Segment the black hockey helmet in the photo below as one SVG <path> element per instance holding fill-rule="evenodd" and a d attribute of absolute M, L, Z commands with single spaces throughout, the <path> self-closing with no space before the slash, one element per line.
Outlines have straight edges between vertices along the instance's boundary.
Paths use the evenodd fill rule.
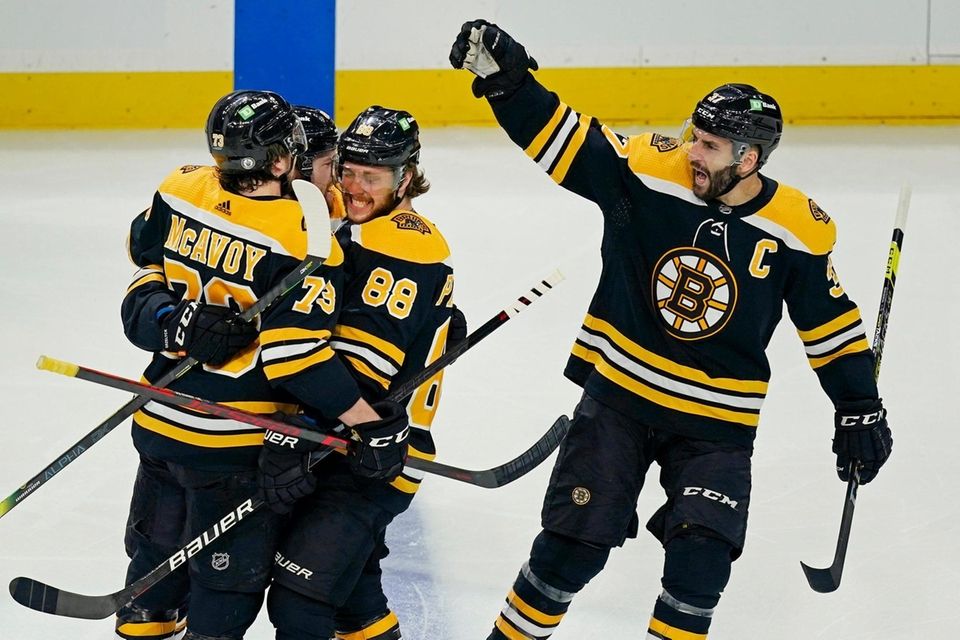
<path fill-rule="evenodd" d="M 336 149 L 338 140 L 338 132 L 334 122 L 327 113 L 319 109 L 307 106 L 295 105 L 293 110 L 303 126 L 307 142 L 307 151 L 301 154 L 298 163 L 298 168 L 305 177 L 309 178 L 312 172 L 312 166 L 313 160 L 317 154 L 323 153 Z"/>
<path fill-rule="evenodd" d="M 359 114 L 341 135 L 338 144 L 339 163 L 352 162 L 364 165 L 392 167 L 398 170 L 411 162 L 416 163 L 419 157 L 420 144 L 419 139 L 419 126 L 411 114 L 403 110 L 396 110 L 374 105 Z"/>
<path fill-rule="evenodd" d="M 726 84 L 715 89 L 698 102 L 691 118 L 693 126 L 712 134 L 738 142 L 757 146 L 761 149 L 758 165 L 763 165 L 778 145 L 782 134 L 783 118 L 779 105 L 772 97 L 759 91 L 755 87 L 745 84 Z"/>
<path fill-rule="evenodd" d="M 236 91 L 223 97 L 214 105 L 207 119 L 206 132 L 209 149 L 220 169 L 230 171 L 250 171 L 263 169 L 270 161 L 268 149 L 275 144 L 281 144 L 294 156 L 306 151 L 306 137 L 302 124 L 295 114 L 292 106 L 280 95 L 267 91 Z"/>

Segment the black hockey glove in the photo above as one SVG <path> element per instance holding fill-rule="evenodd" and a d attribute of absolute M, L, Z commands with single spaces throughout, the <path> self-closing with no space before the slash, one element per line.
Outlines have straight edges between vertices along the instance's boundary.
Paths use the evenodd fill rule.
<path fill-rule="evenodd" d="M 200 362 L 218 366 L 224 364 L 254 341 L 259 333 L 253 324 L 241 320 L 238 314 L 225 307 L 216 306 L 188 300 L 183 300 L 161 318 L 163 350 L 178 353 L 184 353 Z"/>
<path fill-rule="evenodd" d="M 865 484 L 874 479 L 892 451 L 892 436 L 886 420 L 886 411 L 883 407 L 881 399 L 848 405 L 838 409 L 835 414 L 835 434 L 832 451 L 837 455 L 837 473 L 841 480 L 848 481 L 851 460 L 857 460 L 860 464 L 859 470 L 860 484 Z"/>
<path fill-rule="evenodd" d="M 447 335 L 447 346 L 454 346 L 467 338 L 468 334 L 468 325 L 464 314 L 455 304 L 452 309 L 449 327 Z"/>
<path fill-rule="evenodd" d="M 351 427 L 353 442 L 349 452 L 351 469 L 356 475 L 379 480 L 392 480 L 402 471 L 408 448 L 409 425 L 406 410 L 399 404 L 390 400 L 372 404 L 373 409 L 382 417 L 378 420 L 356 424 Z"/>
<path fill-rule="evenodd" d="M 483 20 L 475 20 L 464 23 L 451 49 L 449 59 L 452 66 L 457 69 L 467 69 L 476 75 L 472 85 L 473 95 L 478 98 L 482 96 L 492 99 L 509 97 L 522 85 L 529 75 L 529 70 L 538 70 L 537 61 L 529 56 L 524 47 L 496 25 Z"/>
<path fill-rule="evenodd" d="M 258 481 L 261 497 L 270 509 L 279 514 L 289 513 L 297 500 L 309 495 L 316 489 L 317 479 L 308 468 L 309 454 L 320 447 L 317 443 L 300 438 L 290 436 L 274 431 L 266 430 L 264 438 L 264 442 L 258 461 Z M 293 424 L 305 430 L 315 427 L 296 417 L 278 412 L 270 416 L 275 419 Z"/>

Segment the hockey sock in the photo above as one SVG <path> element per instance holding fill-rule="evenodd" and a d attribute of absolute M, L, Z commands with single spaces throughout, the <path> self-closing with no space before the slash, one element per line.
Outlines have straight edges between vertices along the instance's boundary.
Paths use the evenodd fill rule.
<path fill-rule="evenodd" d="M 526 640 L 530 638 L 543 639 L 549 638 L 564 616 L 575 594 L 602 569 L 609 554 L 609 549 L 592 545 L 547 531 L 542 531 L 533 542 L 530 561 L 523 566 L 508 596 L 504 607 L 495 623 L 495 628 L 487 640 Z"/>
<path fill-rule="evenodd" d="M 336 631 L 336 640 L 401 640 L 401 633 L 398 619 L 394 612 L 390 611 L 382 617 L 364 624 L 359 630 L 351 631 Z"/>
<path fill-rule="evenodd" d="M 698 640 L 706 638 L 714 610 L 730 576 L 732 546 L 724 540 L 700 535 L 684 535 L 672 539 L 667 543 L 663 578 L 662 582 L 664 589 L 656 602 L 648 633 L 651 638 L 664 638 L 672 640 Z"/>

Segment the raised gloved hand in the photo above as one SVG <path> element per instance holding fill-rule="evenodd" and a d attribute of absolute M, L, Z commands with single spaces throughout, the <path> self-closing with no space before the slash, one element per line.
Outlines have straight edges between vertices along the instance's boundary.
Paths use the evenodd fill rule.
<path fill-rule="evenodd" d="M 224 364 L 254 341 L 258 334 L 257 328 L 251 323 L 243 321 L 238 314 L 225 307 L 216 306 L 188 300 L 184 300 L 161 316 L 163 350 L 178 353 L 184 353 L 200 362 L 218 366 Z"/>
<path fill-rule="evenodd" d="M 469 70 L 478 77 L 473 80 L 472 89 L 475 97 L 484 96 L 491 99 L 510 97 L 523 83 L 529 74 L 529 70 L 535 70 L 539 68 L 536 60 L 529 56 L 524 47 L 496 25 L 483 20 L 476 20 L 464 23 L 451 49 L 449 59 L 453 68 Z"/>
<path fill-rule="evenodd" d="M 883 407 L 881 399 L 846 405 L 838 408 L 835 414 L 835 434 L 832 451 L 837 455 L 837 473 L 841 480 L 848 481 L 851 460 L 857 460 L 860 464 L 859 469 L 860 484 L 866 484 L 874 478 L 892 451 L 892 436 L 886 420 L 886 411 Z"/>
<path fill-rule="evenodd" d="M 408 447 L 409 424 L 405 409 L 396 402 L 384 401 L 371 405 L 381 419 L 357 424 L 350 427 L 354 441 L 349 450 L 349 455 L 351 470 L 357 475 L 380 480 L 389 480 L 394 478 L 402 471 Z"/>
<path fill-rule="evenodd" d="M 261 497 L 270 509 L 277 513 L 283 514 L 291 512 L 296 501 L 310 494 L 316 489 L 317 479 L 308 469 L 309 453 L 320 447 L 317 443 L 300 438 L 289 436 L 275 431 L 267 430 L 264 437 L 264 443 L 258 461 L 258 481 Z M 298 417 L 277 412 L 271 417 L 306 429 L 315 427 Z"/>

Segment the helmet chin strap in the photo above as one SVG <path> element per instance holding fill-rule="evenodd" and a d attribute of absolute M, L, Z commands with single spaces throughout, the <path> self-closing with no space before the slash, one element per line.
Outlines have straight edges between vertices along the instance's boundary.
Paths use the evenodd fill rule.
<path fill-rule="evenodd" d="M 714 198 L 717 199 L 727 194 L 731 191 L 743 180 L 758 172 L 764 163 L 758 161 L 752 171 L 742 176 L 735 174 L 728 185 Z M 740 166 L 744 155 L 749 149 L 749 144 L 736 141 L 735 142 L 741 145 L 736 160 L 731 166 Z"/>

